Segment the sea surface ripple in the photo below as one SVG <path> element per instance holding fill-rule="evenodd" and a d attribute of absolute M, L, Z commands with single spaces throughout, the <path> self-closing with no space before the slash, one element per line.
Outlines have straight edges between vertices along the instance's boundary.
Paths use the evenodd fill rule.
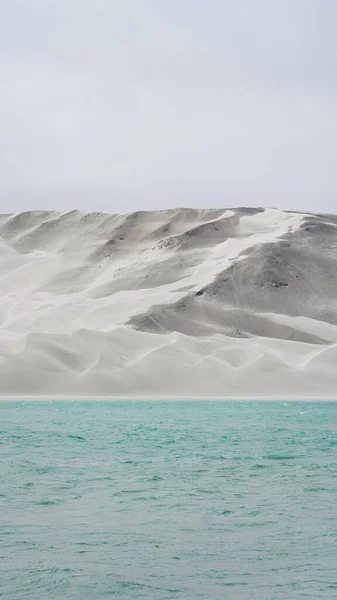
<path fill-rule="evenodd" d="M 78 401 L 40 402 L 0 402 L 0 597 L 9 600 L 92 600 L 99 598 L 162 600 L 228 599 L 243 600 L 337 599 L 337 402 L 189 402 L 104 402 Z"/>

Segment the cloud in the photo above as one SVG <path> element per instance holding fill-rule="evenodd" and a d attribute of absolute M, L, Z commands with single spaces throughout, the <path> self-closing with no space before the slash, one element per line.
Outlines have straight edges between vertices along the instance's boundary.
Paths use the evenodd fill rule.
<path fill-rule="evenodd" d="M 0 80 L 1 84 L 0 207 L 2 212 L 42 208 L 120 211 L 185 206 L 265 205 L 298 209 L 336 211 L 335 193 L 337 176 L 333 161 L 337 149 L 336 90 L 337 44 L 333 28 L 337 15 L 335 0 L 263 0 L 230 2 L 225 0 L 122 0 L 5 0 L 0 10 Z"/>

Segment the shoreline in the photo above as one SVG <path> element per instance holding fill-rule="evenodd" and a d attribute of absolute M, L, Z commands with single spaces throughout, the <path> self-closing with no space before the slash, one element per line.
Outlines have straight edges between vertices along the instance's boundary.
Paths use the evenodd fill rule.
<path fill-rule="evenodd" d="M 37 402 L 53 402 L 57 401 L 68 402 L 151 402 L 207 402 L 211 401 L 224 402 L 254 402 L 258 401 L 265 402 L 318 402 L 337 402 L 337 396 L 324 396 L 320 397 L 314 396 L 262 396 L 237 396 L 233 397 L 229 396 L 219 397 L 220 396 L 211 397 L 197 397 L 193 396 L 189 397 L 169 396 L 114 396 L 100 396 L 96 397 L 86 396 L 70 396 L 66 395 L 56 396 L 24 396 L 11 396 L 13 397 L 0 396 L 0 402 L 14 402 L 18 401 Z"/>

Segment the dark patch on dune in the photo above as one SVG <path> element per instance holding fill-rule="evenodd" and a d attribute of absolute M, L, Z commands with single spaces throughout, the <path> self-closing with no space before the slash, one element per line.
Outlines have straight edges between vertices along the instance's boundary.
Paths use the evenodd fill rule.
<path fill-rule="evenodd" d="M 200 262 L 200 258 L 195 253 L 184 256 L 176 253 L 159 261 L 151 262 L 145 266 L 136 263 L 127 268 L 116 270 L 114 277 L 109 281 L 92 289 L 90 293 L 90 297 L 95 298 L 101 298 L 106 297 L 118 292 L 141 289 L 149 289 L 174 283 L 185 278 L 190 268 L 195 266 Z"/>
<path fill-rule="evenodd" d="M 309 214 L 299 229 L 286 235 L 272 243 L 254 246 L 244 253 L 227 269 L 218 275 L 212 283 L 193 293 L 189 293 L 176 304 L 153 307 L 146 315 L 140 315 L 130 320 L 130 324 L 137 329 L 160 332 L 165 331 L 177 331 L 190 335 L 208 335 L 212 333 L 226 333 L 226 335 L 246 335 L 265 336 L 318 344 L 327 342 L 318 337 L 291 327 L 282 326 L 265 317 L 262 313 L 273 313 L 291 316 L 303 316 L 337 325 L 337 218 L 324 215 L 316 217 Z M 151 327 L 147 329 L 149 322 Z"/>
<path fill-rule="evenodd" d="M 138 315 L 129 320 L 129 325 L 138 330 L 159 334 L 170 333 L 174 331 L 191 336 L 207 336 L 220 334 L 236 338 L 256 336 L 267 337 L 314 344 L 327 344 L 326 340 L 289 326 L 285 326 L 274 322 L 266 317 L 249 310 L 235 308 L 222 305 L 219 301 L 201 299 L 189 296 L 172 305 L 162 305 L 154 307 L 144 315 Z"/>

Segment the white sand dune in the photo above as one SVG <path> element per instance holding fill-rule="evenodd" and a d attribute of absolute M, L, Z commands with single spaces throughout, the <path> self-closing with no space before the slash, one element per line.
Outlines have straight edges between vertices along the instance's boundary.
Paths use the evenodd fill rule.
<path fill-rule="evenodd" d="M 6 398 L 26 396 L 89 397 L 318 397 L 337 397 L 337 216 L 301 214 L 276 210 L 242 208 L 223 210 L 200 210 L 184 209 L 116 215 L 74 212 L 62 213 L 39 211 L 0 216 L 0 396 Z"/>

